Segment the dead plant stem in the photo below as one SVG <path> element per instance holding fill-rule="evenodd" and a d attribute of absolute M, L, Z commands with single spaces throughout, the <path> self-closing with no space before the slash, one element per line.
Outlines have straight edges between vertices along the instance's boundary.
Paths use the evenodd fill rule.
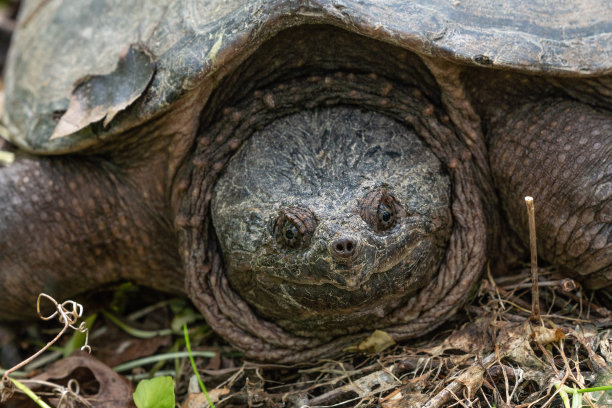
<path fill-rule="evenodd" d="M 537 255 L 536 233 L 534 201 L 532 197 L 528 196 L 525 199 L 527 209 L 529 225 L 530 250 L 531 256 L 531 267 L 532 289 L 532 311 L 531 320 L 540 321 L 539 293 L 538 278 Z"/>

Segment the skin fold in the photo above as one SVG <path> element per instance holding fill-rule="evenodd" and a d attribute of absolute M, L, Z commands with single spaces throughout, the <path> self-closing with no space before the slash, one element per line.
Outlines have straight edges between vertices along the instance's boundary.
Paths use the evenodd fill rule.
<path fill-rule="evenodd" d="M 388 44 L 325 25 L 305 25 L 280 32 L 216 78 L 213 89 L 195 86 L 150 120 L 76 154 L 42 157 L 19 152 L 14 163 L 0 170 L 0 284 L 5 293 L 0 299 L 0 320 L 19 320 L 33 314 L 36 295 L 42 290 L 61 298 L 126 279 L 167 291 L 185 291 L 213 328 L 251 358 L 289 362 L 331 356 L 364 338 L 375 328 L 385 329 L 397 340 L 420 336 L 441 324 L 463 304 L 489 260 L 504 270 L 503 242 L 511 236 L 527 245 L 524 195 L 534 195 L 540 258 L 592 287 L 608 287 L 612 281 L 612 218 L 611 107 L 612 81 L 609 76 L 575 79 L 486 69 L 419 55 Z M 364 167 L 340 164 L 391 140 L 394 147 Z M 311 243 L 281 244 L 278 237 L 294 226 Z M 324 134 L 338 142 L 344 136 L 349 150 L 334 146 L 306 148 L 323 140 Z M 390 208 L 398 220 L 382 235 L 382 208 Z M 292 146 L 302 146 L 291 160 L 284 160 Z M 274 184 L 272 171 L 277 168 L 281 182 Z"/>

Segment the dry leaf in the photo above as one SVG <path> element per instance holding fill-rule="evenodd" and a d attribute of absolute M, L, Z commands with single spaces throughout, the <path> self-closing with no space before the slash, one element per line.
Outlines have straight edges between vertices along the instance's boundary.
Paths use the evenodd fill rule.
<path fill-rule="evenodd" d="M 63 383 L 70 379 L 76 379 L 79 383 L 81 391 L 80 395 L 87 399 L 94 408 L 111 408 L 132 407 L 132 398 L 133 390 L 131 384 L 123 377 L 116 373 L 109 367 L 88 354 L 88 353 L 77 351 L 67 358 L 57 361 L 50 366 L 41 374 L 32 379 L 38 380 Z M 88 395 L 87 390 L 97 388 L 97 392 Z"/>
<path fill-rule="evenodd" d="M 430 399 L 427 395 L 417 392 L 407 392 L 403 386 L 390 394 L 381 401 L 382 408 L 417 408 L 422 406 Z"/>
<path fill-rule="evenodd" d="M 183 408 L 206 408 L 210 406 L 204 394 L 202 393 L 189 393 L 181 406 Z M 217 388 L 207 392 L 213 404 L 219 401 L 223 396 L 227 395 L 231 391 L 227 387 L 222 388 Z"/>
<path fill-rule="evenodd" d="M 375 330 L 371 335 L 360 343 L 357 347 L 358 351 L 374 354 L 382 351 L 396 344 L 392 337 L 388 333 L 381 330 Z"/>
<path fill-rule="evenodd" d="M 516 325 L 514 324 L 509 324 L 501 329 L 497 339 L 498 354 L 502 357 L 508 357 L 523 367 L 535 367 L 542 368 L 546 365 L 536 356 L 529 343 L 531 338 L 532 331 L 529 322 Z"/>
<path fill-rule="evenodd" d="M 531 336 L 535 342 L 541 345 L 546 345 L 550 343 L 557 342 L 562 339 L 565 339 L 565 334 L 561 330 L 557 329 L 552 329 L 540 326 L 532 326 L 532 332 Z"/>
<path fill-rule="evenodd" d="M 471 366 L 456 379 L 456 380 L 464 385 L 468 391 L 469 398 L 473 398 L 482 385 L 483 380 L 484 368 L 480 366 Z"/>
<path fill-rule="evenodd" d="M 119 329 L 113 328 L 107 336 L 107 340 L 104 345 L 97 348 L 96 355 L 101 361 L 110 366 L 114 367 L 120 364 L 155 354 L 158 349 L 167 348 L 171 345 L 171 340 L 170 336 L 160 336 L 147 339 L 131 338 L 121 334 L 115 335 Z"/>
<path fill-rule="evenodd" d="M 489 331 L 496 316 L 492 314 L 488 314 L 478 318 L 473 322 L 468 323 L 459 330 L 453 331 L 440 345 L 424 349 L 433 356 L 438 356 L 449 350 L 459 350 L 467 354 L 481 354 L 486 350 L 491 350 L 493 347 L 491 336 Z"/>

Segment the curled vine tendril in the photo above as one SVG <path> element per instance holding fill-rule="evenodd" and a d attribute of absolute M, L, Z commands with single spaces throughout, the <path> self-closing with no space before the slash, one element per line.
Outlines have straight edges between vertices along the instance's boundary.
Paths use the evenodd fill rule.
<path fill-rule="evenodd" d="M 22 362 L 5 371 L 0 384 L 0 402 L 4 402 L 10 398 L 14 391 L 14 386 L 8 376 L 15 371 L 30 363 L 51 346 L 58 341 L 68 328 L 78 331 L 85 334 L 85 343 L 80 349 L 84 351 L 91 352 L 91 348 L 88 344 L 88 330 L 84 321 L 77 328 L 75 325 L 83 313 L 83 306 L 80 304 L 71 300 L 66 301 L 60 304 L 52 297 L 44 293 L 38 295 L 36 307 L 39 318 L 46 321 L 57 317 L 60 323 L 64 326 L 54 339 L 49 342 L 37 352 Z M 44 298 L 49 301 L 54 305 L 54 312 L 45 317 L 41 312 L 41 302 Z M 68 387 L 70 393 L 74 393 L 73 387 L 76 387 L 76 394 L 78 394 L 78 383 L 70 386 L 70 382 Z"/>

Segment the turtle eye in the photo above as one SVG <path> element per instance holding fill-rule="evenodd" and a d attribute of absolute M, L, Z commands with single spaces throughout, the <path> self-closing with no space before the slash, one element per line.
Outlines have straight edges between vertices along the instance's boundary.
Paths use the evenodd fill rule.
<path fill-rule="evenodd" d="M 386 204 L 382 200 L 378 208 L 377 217 L 377 229 L 380 231 L 385 231 L 391 229 L 395 224 L 395 217 L 396 219 L 395 209 Z"/>
<path fill-rule="evenodd" d="M 379 190 L 368 193 L 360 202 L 360 215 L 365 222 L 377 233 L 383 233 L 394 228 L 397 224 L 398 219 L 402 213 L 402 208 L 395 198 L 385 190 Z"/>
<path fill-rule="evenodd" d="M 297 226 L 293 223 L 287 220 L 282 227 L 281 233 L 285 244 L 290 247 L 297 247 L 302 237 L 300 236 L 302 235 L 299 231 Z"/>
<path fill-rule="evenodd" d="M 311 238 L 315 230 L 317 223 L 313 213 L 309 209 L 296 207 L 282 210 L 275 223 L 274 231 L 274 235 L 278 245 L 282 247 L 291 249 L 300 248 L 305 248 L 309 246 Z"/>

